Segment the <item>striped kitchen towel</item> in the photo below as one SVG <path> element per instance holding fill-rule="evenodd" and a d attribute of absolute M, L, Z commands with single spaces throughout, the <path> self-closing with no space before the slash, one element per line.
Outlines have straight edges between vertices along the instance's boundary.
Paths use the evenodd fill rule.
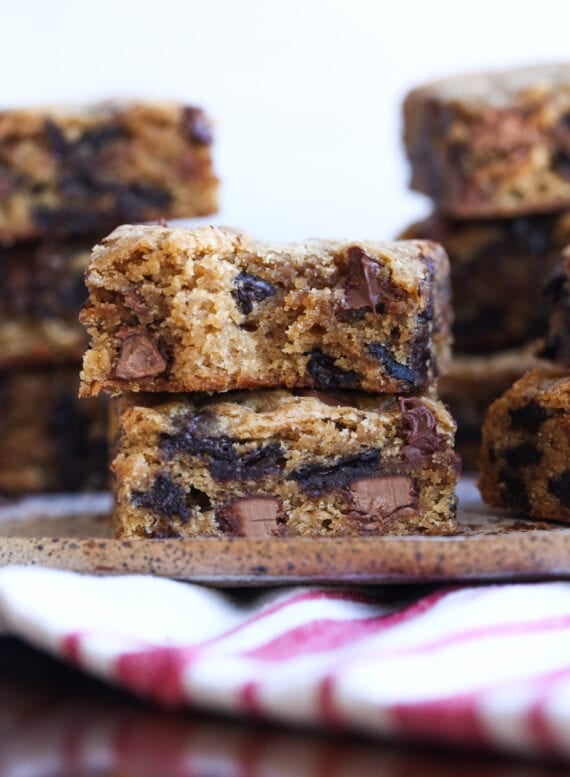
<path fill-rule="evenodd" d="M 558 582 L 447 588 L 410 596 L 410 589 L 386 588 L 366 591 L 328 588 L 281 589 L 263 593 L 223 593 L 205 587 L 151 577 L 93 577 L 46 569 L 11 567 L 0 570 L 0 624 L 4 633 L 17 636 L 111 682 L 167 706 L 189 706 L 311 726 L 340 727 L 390 738 L 418 739 L 529 753 L 550 753 L 570 758 L 570 583 Z"/>

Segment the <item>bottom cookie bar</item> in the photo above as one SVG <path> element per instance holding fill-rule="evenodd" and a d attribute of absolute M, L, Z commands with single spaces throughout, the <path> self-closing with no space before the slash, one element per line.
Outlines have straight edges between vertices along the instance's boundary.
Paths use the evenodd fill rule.
<path fill-rule="evenodd" d="M 442 404 L 433 399 L 318 392 L 306 389 L 295 393 L 282 390 L 239 392 L 209 397 L 193 395 L 135 395 L 119 401 L 119 452 L 112 466 L 116 477 L 116 533 L 121 537 L 243 536 L 253 538 L 288 536 L 343 536 L 393 534 L 448 534 L 453 533 L 459 461 L 453 449 L 455 425 Z"/>
<path fill-rule="evenodd" d="M 445 375 L 439 380 L 438 389 L 440 398 L 448 407 L 457 424 L 456 443 L 456 451 L 461 456 L 464 471 L 477 470 L 481 439 L 481 433 L 486 413 L 490 405 L 528 371 L 544 363 L 535 356 L 538 345 L 530 345 L 523 348 L 504 351 L 484 356 L 456 356 Z"/>
<path fill-rule="evenodd" d="M 108 461 L 106 435 L 106 401 L 102 398 L 87 401 L 78 399 L 79 374 L 77 369 L 0 373 L 0 401 L 2 409 L 0 416 L 0 495 L 9 497 L 45 491 L 71 492 L 106 488 Z"/>
<path fill-rule="evenodd" d="M 527 514 L 540 519 L 551 519 L 570 522 L 570 375 L 558 369 L 546 367 L 529 372 L 490 407 L 483 430 L 480 487 L 483 498 L 489 505 Z"/>

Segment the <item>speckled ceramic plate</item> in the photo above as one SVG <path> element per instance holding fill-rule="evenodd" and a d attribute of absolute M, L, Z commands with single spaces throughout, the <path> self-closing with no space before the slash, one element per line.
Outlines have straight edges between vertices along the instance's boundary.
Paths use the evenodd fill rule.
<path fill-rule="evenodd" d="M 459 533 L 443 538 L 415 536 L 343 539 L 306 539 L 302 538 L 259 540 L 210 538 L 182 540 L 139 540 L 125 541 L 113 539 L 109 514 L 111 503 L 109 495 L 89 495 L 74 497 L 37 497 L 0 508 L 0 565 L 31 564 L 98 574 L 151 574 L 217 585 L 261 585 L 279 583 L 337 582 L 380 583 L 507 579 L 570 576 L 570 525 L 529 521 L 488 510 L 481 502 L 473 481 L 465 478 L 460 485 Z"/>

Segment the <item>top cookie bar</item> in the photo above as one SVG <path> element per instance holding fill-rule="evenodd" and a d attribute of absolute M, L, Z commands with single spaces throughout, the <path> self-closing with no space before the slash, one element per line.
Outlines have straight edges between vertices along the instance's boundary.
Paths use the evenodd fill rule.
<path fill-rule="evenodd" d="M 529 214 L 566 207 L 570 204 L 570 64 L 557 64 L 451 78 L 417 88 L 408 95 L 404 104 L 404 139 L 412 170 L 411 187 L 432 197 L 438 209 L 451 216 L 464 218 Z"/>
<path fill-rule="evenodd" d="M 102 234 L 125 222 L 212 214 L 217 208 L 217 180 L 213 171 L 210 149 L 212 138 L 208 119 L 200 109 L 177 104 L 132 102 L 123 104 L 105 103 L 79 109 L 25 109 L 0 112 L 0 242 L 43 237 L 64 237 L 95 232 Z"/>
<path fill-rule="evenodd" d="M 266 244 L 231 230 L 207 227 L 194 230 L 153 226 L 122 226 L 95 248 L 86 276 L 89 298 L 80 317 L 92 338 L 82 374 L 82 397 L 99 393 L 216 391 L 261 387 L 359 388 L 368 391 L 393 393 L 425 391 L 448 361 L 450 337 L 449 271 L 446 253 L 439 245 L 426 241 L 403 241 L 390 243 L 313 241 L 287 245 Z"/>

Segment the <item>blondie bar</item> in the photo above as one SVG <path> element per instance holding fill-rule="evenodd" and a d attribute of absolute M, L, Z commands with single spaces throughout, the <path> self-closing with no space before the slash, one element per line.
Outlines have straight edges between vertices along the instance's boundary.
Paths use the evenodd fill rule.
<path fill-rule="evenodd" d="M 547 317 L 542 292 L 542 288 L 559 258 L 560 252 L 570 241 L 570 212 L 507 219 L 497 219 L 452 221 L 438 214 L 411 226 L 401 235 L 401 239 L 428 239 L 441 243 L 449 255 L 451 284 L 454 307 L 454 351 L 460 353 L 483 353 L 516 347 L 545 334 Z"/>
<path fill-rule="evenodd" d="M 404 102 L 404 139 L 412 170 L 411 188 L 429 195 L 435 201 L 437 209 L 451 216 L 463 218 L 528 214 L 564 208 L 570 206 L 570 64 L 549 65 L 448 78 L 413 90 Z"/>
<path fill-rule="evenodd" d="M 67 241 L 39 241 L 15 244 L 8 247 L 0 247 L 0 369 L 16 366 L 80 362 L 87 344 L 86 332 L 78 321 L 78 314 L 87 294 L 84 281 L 84 272 L 88 263 L 91 249 L 102 235 L 98 235 Z"/>
<path fill-rule="evenodd" d="M 477 470 L 481 440 L 481 433 L 486 413 L 490 405 L 527 372 L 543 364 L 536 354 L 539 343 L 511 350 L 501 351 L 486 355 L 458 356 L 454 357 L 448 370 L 438 383 L 439 398 L 446 404 L 457 424 L 456 449 L 462 459 L 464 470 Z"/>
<path fill-rule="evenodd" d="M 430 387 L 448 358 L 450 317 L 447 256 L 436 243 L 414 241 L 389 243 L 312 241 L 288 245 L 264 244 L 232 230 L 206 227 L 195 230 L 154 226 L 123 226 L 95 248 L 86 277 L 89 298 L 80 317 L 92 338 L 82 373 L 82 397 L 99 393 L 212 391 L 279 386 L 354 389 L 392 393 L 420 392 Z"/>
<path fill-rule="evenodd" d="M 490 407 L 483 430 L 480 486 L 483 498 L 489 505 L 523 512 L 537 518 L 570 521 L 570 377 L 559 369 L 553 367 L 534 370 L 527 374 Z"/>
<path fill-rule="evenodd" d="M 82 401 L 77 398 L 79 377 L 76 369 L 0 372 L 0 402 L 2 409 L 0 416 L 0 495 L 13 496 L 46 491 L 68 492 L 106 488 L 108 467 L 107 444 L 107 403 L 103 397 Z"/>
<path fill-rule="evenodd" d="M 116 530 L 120 537 L 144 537 L 243 536 L 254 538 L 289 536 L 340 536 L 419 533 L 448 534 L 454 530 L 455 489 L 460 463 L 453 450 L 454 424 L 441 402 L 425 397 L 396 397 L 299 389 L 297 393 L 283 390 L 262 390 L 214 395 L 133 395 L 119 399 L 119 452 L 112 466 L 116 479 Z"/>
<path fill-rule="evenodd" d="M 0 242 L 56 236 L 60 237 L 97 232 L 102 235 L 122 223 L 169 217 L 189 217 L 214 213 L 217 206 L 217 180 L 213 171 L 210 149 L 212 139 L 209 121 L 201 109 L 172 103 L 103 103 L 76 109 L 21 109 L 0 111 Z"/>

